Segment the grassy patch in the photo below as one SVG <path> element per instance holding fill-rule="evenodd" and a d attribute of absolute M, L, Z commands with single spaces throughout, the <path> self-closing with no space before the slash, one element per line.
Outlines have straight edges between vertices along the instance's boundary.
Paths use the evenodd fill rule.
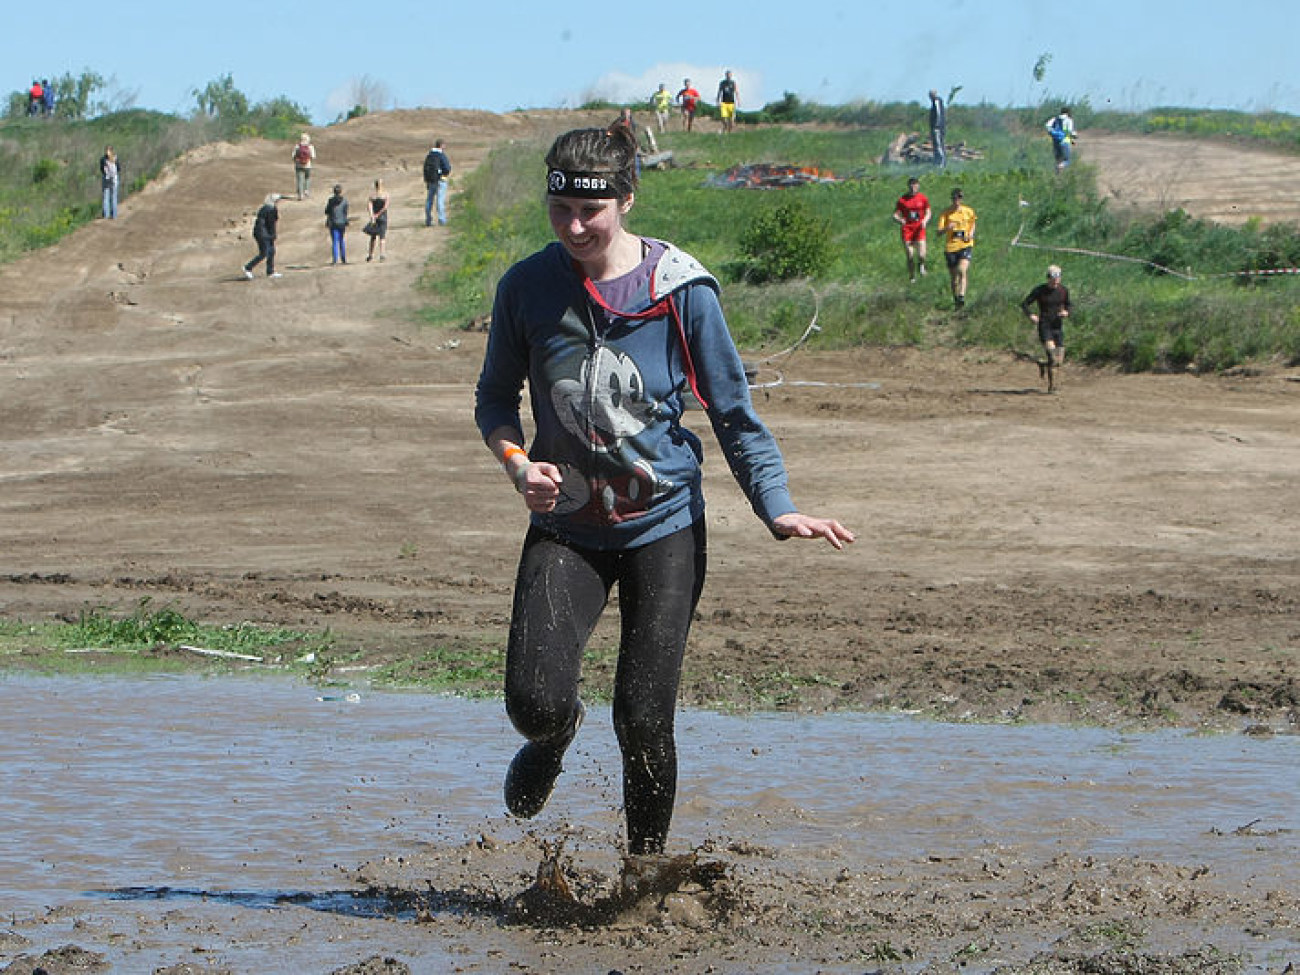
<path fill-rule="evenodd" d="M 966 309 L 954 315 L 940 245 L 931 239 L 930 277 L 910 286 L 892 210 L 911 170 L 875 164 L 905 117 L 892 109 L 855 115 L 853 126 L 743 126 L 730 137 L 670 132 L 660 137 L 660 147 L 674 151 L 676 169 L 645 172 L 628 227 L 637 233 L 670 240 L 696 256 L 724 282 L 724 303 L 737 344 L 748 351 L 785 348 L 818 316 L 817 348 L 832 349 L 868 345 L 1008 349 L 1037 355 L 1037 338 L 1017 305 L 1053 259 L 1065 265 L 1075 307 L 1066 334 L 1073 358 L 1132 371 L 1224 370 L 1252 361 L 1300 362 L 1300 322 L 1294 278 L 1241 277 L 1242 272 L 1300 265 L 1300 229 L 1290 226 L 1220 227 L 1177 212 L 1141 217 L 1115 214 L 1098 195 L 1094 171 L 1082 164 L 1055 175 L 1041 136 L 1041 109 L 1000 110 L 981 105 L 953 118 L 949 130 L 984 152 L 980 160 L 956 162 L 943 171 L 917 167 L 936 216 L 959 185 L 980 219 Z M 539 186 L 544 143 L 520 143 L 498 149 L 464 184 L 450 267 L 429 269 L 421 283 L 430 299 L 422 317 L 435 325 L 462 325 L 489 312 L 497 281 L 510 265 L 551 240 Z M 756 284 L 745 246 L 755 229 L 772 224 L 782 204 L 794 204 L 827 245 L 828 259 L 811 262 L 804 278 Z M 811 165 L 843 177 L 842 181 L 767 191 L 715 189 L 707 178 L 741 162 Z M 1187 282 L 1153 266 L 1194 270 L 1199 279 Z M 1071 254 L 1069 248 L 1115 255 L 1125 261 Z M 1238 116 L 1207 114 L 1234 132 Z M 1011 246 L 1013 240 L 1058 250 Z"/>
<path fill-rule="evenodd" d="M 121 616 L 100 608 L 84 610 L 75 621 L 31 623 L 12 620 L 0 620 L 0 667 L 24 667 L 64 673 L 111 669 L 123 673 L 189 669 L 200 659 L 218 666 L 262 661 L 275 664 L 311 660 L 330 651 L 332 636 L 253 624 L 210 625 L 193 621 L 171 607 L 154 609 L 145 598 L 133 613 Z"/>

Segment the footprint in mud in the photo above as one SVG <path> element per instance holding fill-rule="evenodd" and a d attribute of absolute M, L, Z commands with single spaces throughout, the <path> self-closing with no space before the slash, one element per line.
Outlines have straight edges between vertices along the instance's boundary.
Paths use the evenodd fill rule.
<path fill-rule="evenodd" d="M 735 885 L 722 862 L 702 860 L 697 852 L 680 855 L 626 856 L 612 892 L 586 902 L 574 893 L 574 884 L 591 880 L 575 876 L 572 884 L 562 861 L 563 843 L 545 850 L 533 885 L 505 903 L 505 923 L 539 926 L 571 926 L 604 925 L 648 911 L 666 911 L 675 922 L 694 927 L 714 926 L 733 914 L 738 900 Z"/>

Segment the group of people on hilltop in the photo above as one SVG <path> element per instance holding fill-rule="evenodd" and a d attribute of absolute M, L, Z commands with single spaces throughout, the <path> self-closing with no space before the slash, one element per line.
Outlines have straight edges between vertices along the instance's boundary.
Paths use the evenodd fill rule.
<path fill-rule="evenodd" d="M 55 109 L 56 93 L 53 86 L 48 79 L 33 79 L 28 91 L 28 97 L 27 116 L 32 117 L 40 117 L 49 118 L 53 117 Z"/>
<path fill-rule="evenodd" d="M 252 233 L 259 252 L 241 267 L 243 277 L 251 280 L 258 265 L 264 263 L 266 276 L 275 280 L 283 276 L 275 267 L 280 201 L 286 197 L 274 192 L 266 195 L 255 216 Z M 447 184 L 452 167 L 440 138 L 427 153 L 423 165 L 423 175 L 426 185 L 425 226 L 432 226 L 435 206 L 439 225 L 447 224 Z M 362 229 L 369 239 L 366 260 L 385 260 L 391 198 L 381 179 L 376 179 L 366 202 L 366 221 Z M 331 241 L 331 265 L 347 265 L 346 233 L 351 221 L 349 206 L 342 184 L 336 183 L 324 207 L 325 224 Z M 302 133 L 292 152 L 297 198 L 300 202 L 310 197 L 312 176 L 316 159 L 316 149 L 308 133 Z"/>
<path fill-rule="evenodd" d="M 670 93 L 664 83 L 660 83 L 648 100 L 655 116 L 657 128 L 661 133 L 667 130 L 673 106 L 677 106 L 684 131 L 693 131 L 695 118 L 702 99 L 701 93 L 692 83 L 690 78 L 685 78 L 681 88 L 675 95 Z M 738 84 L 731 70 L 725 70 L 723 78 L 719 81 L 716 95 L 719 117 L 723 132 L 728 133 L 734 130 L 739 100 Z"/>

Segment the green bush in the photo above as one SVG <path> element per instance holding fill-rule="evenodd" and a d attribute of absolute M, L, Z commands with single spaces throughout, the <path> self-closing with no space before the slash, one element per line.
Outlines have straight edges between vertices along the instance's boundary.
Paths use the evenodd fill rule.
<path fill-rule="evenodd" d="M 47 158 L 42 158 L 36 162 L 32 170 L 32 182 L 35 184 L 40 184 L 49 180 L 59 172 L 60 167 L 59 163 L 55 160 Z"/>
<path fill-rule="evenodd" d="M 799 198 L 787 199 L 755 217 L 742 234 L 738 248 L 748 259 L 744 274 L 745 279 L 755 283 L 762 283 L 818 276 L 828 268 L 832 260 L 829 222 L 815 215 Z"/>

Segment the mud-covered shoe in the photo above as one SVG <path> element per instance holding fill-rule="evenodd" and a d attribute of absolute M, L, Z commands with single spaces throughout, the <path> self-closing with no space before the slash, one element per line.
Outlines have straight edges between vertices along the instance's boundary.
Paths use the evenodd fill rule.
<path fill-rule="evenodd" d="M 517 753 L 510 765 L 505 780 L 504 793 L 507 809 L 515 816 L 527 819 L 533 818 L 544 808 L 553 790 L 555 782 L 562 770 L 564 754 L 576 735 L 585 715 L 585 707 L 579 702 L 570 726 L 558 736 L 544 741 L 528 741 Z"/>

